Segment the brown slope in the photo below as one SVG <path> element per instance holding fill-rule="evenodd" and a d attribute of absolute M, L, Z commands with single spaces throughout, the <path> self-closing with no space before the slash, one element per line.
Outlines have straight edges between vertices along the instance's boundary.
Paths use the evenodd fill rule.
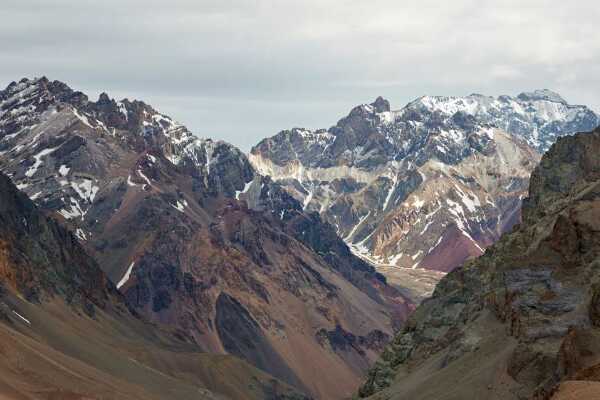
<path fill-rule="evenodd" d="M 262 399 L 288 395 L 294 399 L 294 391 L 282 383 L 242 361 L 231 356 L 203 354 L 194 346 L 174 342 L 171 335 L 145 323 L 132 323 L 128 318 L 120 319 L 99 310 L 94 321 L 76 314 L 60 302 L 40 306 L 2 297 L 2 308 L 13 308 L 28 319 L 29 324 L 13 313 L 8 314 L 8 319 L 0 325 L 1 351 L 3 356 L 0 362 L 0 392 L 9 398 L 46 399 L 50 398 L 123 399 L 198 399 Z"/>
<path fill-rule="evenodd" d="M 600 334 L 597 315 L 598 277 L 597 259 L 600 227 L 600 130 L 559 139 L 546 154 L 531 177 L 530 196 L 524 203 L 522 224 L 486 251 L 485 255 L 448 274 L 439 284 L 432 298 L 418 307 L 401 334 L 396 337 L 368 378 L 360 393 L 366 397 L 393 399 L 486 399 L 549 398 L 562 380 L 596 380 L 595 370 L 600 361 Z"/>
<path fill-rule="evenodd" d="M 339 393 L 349 393 L 377 353 L 380 343 L 367 343 L 364 338 L 380 334 L 383 342 L 391 330 L 391 309 L 383 302 L 379 304 L 340 275 L 310 249 L 277 227 L 277 221 L 265 219 L 262 213 L 252 211 L 236 203 L 215 204 L 216 220 L 209 225 L 197 226 L 171 207 L 161 209 L 159 200 L 150 198 L 141 202 L 137 211 L 129 216 L 124 215 L 121 223 L 114 225 L 100 237 L 128 237 L 128 243 L 138 246 L 130 253 L 135 266 L 130 279 L 122 288 L 130 303 L 154 320 L 176 326 L 209 351 L 235 354 L 282 379 L 301 387 L 306 387 L 321 398 L 333 398 Z M 338 348 L 316 337 L 320 330 L 333 331 L 338 325 L 356 336 L 356 345 Z M 333 371 L 325 376 L 319 375 L 315 365 Z M 121 253 L 106 252 L 99 255 L 102 261 Z M 405 316 L 410 305 L 404 303 L 399 305 Z M 143 220 L 145 227 L 139 230 Z"/>
<path fill-rule="evenodd" d="M 173 399 L 276 398 L 296 395 L 289 387 L 242 361 L 230 356 L 216 356 L 201 354 L 197 346 L 184 342 L 171 332 L 145 322 L 128 310 L 122 297 L 91 257 L 87 256 L 73 235 L 53 220 L 43 215 L 31 201 L 14 187 L 8 178 L 0 173 L 0 240 L 2 244 L 0 286 L 0 396 L 11 399 L 78 399 L 88 398 L 129 399 Z M 216 371 L 228 371 L 220 378 Z"/>
<path fill-rule="evenodd" d="M 567 381 L 562 383 L 556 393 L 552 398 L 554 400 L 594 400 L 600 398 L 600 382 L 578 381 Z"/>

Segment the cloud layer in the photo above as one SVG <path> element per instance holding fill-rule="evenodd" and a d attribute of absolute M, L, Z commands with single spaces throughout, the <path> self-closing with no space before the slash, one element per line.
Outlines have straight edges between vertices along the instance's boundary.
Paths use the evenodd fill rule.
<path fill-rule="evenodd" d="M 63 81 L 94 96 L 104 90 L 115 97 L 141 98 L 189 126 L 198 135 L 224 139 L 247 149 L 262 138 L 292 126 L 328 127 L 357 104 L 372 101 L 378 94 L 388 98 L 396 109 L 422 94 L 463 95 L 475 92 L 492 95 L 513 94 L 537 88 L 549 88 L 560 92 L 568 101 L 586 104 L 600 111 L 600 30 L 596 26 L 600 13 L 595 1 L 522 0 L 486 2 L 466 0 L 447 2 L 423 0 L 419 1 L 237 0 L 106 1 L 74 0 L 2 0 L 0 87 L 23 76 L 45 76 Z"/>

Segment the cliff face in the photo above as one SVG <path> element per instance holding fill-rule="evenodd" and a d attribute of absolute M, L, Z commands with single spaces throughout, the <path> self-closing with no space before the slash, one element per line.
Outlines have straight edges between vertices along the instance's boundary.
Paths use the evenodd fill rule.
<path fill-rule="evenodd" d="M 84 310 L 90 317 L 94 315 L 96 307 L 105 308 L 112 303 L 124 305 L 116 289 L 92 258 L 88 256 L 73 234 L 39 211 L 26 195 L 19 191 L 5 175 L 0 174 L 0 285 L 22 295 L 25 299 L 38 303 L 50 300 L 56 296 Z"/>
<path fill-rule="evenodd" d="M 405 399 L 496 399 L 549 398 L 560 382 L 571 379 L 597 380 L 600 366 L 600 321 L 599 317 L 600 273 L 598 258 L 600 245 L 600 130 L 559 139 L 544 156 L 531 177 L 530 196 L 523 203 L 523 223 L 504 236 L 481 257 L 448 274 L 438 285 L 432 298 L 422 303 L 370 372 L 360 392 L 361 397 Z"/>

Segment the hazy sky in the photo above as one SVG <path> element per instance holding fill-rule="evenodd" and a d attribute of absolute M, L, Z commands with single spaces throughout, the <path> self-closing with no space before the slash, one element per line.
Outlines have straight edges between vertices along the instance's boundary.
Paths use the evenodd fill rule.
<path fill-rule="evenodd" d="M 290 127 L 328 128 L 357 104 L 371 102 L 378 94 L 390 100 L 394 109 L 421 95 L 512 94 L 537 88 L 553 88 L 571 102 L 586 104 L 600 112 L 600 7 L 596 0 L 434 1 L 393 1 L 179 0 L 0 0 L 0 87 L 24 76 L 42 76 L 63 81 L 95 98 L 102 90 L 117 98 L 140 98 L 181 122 L 199 136 L 224 139 L 247 150 L 260 139 Z"/>

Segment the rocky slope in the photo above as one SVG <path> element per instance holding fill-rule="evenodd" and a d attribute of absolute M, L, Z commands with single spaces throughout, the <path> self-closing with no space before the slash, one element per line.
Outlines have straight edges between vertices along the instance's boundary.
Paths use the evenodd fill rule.
<path fill-rule="evenodd" d="M 123 298 L 92 258 L 86 254 L 73 234 L 45 215 L 22 193 L 15 188 L 8 178 L 0 175 L 0 399 L 84 399 L 108 398 L 131 399 L 249 399 L 301 399 L 305 397 L 272 377 L 233 357 L 202 354 L 198 346 L 184 342 L 176 332 L 145 322 L 127 307 Z M 213 377 L 213 371 L 227 371 L 219 378 Z"/>
<path fill-rule="evenodd" d="M 232 354 L 319 398 L 340 398 L 355 390 L 366 368 L 370 365 L 394 330 L 413 306 L 369 265 L 354 256 L 332 228 L 317 215 L 304 212 L 301 205 L 276 183 L 257 174 L 245 156 L 237 149 L 225 143 L 194 137 L 186 128 L 140 101 L 114 101 L 103 93 L 95 103 L 64 84 L 43 78 L 13 83 L 0 94 L 0 167 L 28 196 L 48 212 L 55 212 L 66 226 L 70 227 L 138 313 L 155 322 L 172 326 L 185 338 L 209 352 Z"/>
<path fill-rule="evenodd" d="M 439 283 L 432 298 L 423 302 L 386 350 L 360 391 L 361 396 L 376 399 L 547 399 L 555 395 L 557 399 L 574 398 L 576 392 L 591 399 L 598 394 L 596 381 L 600 380 L 600 335 L 598 314 L 599 284 L 598 254 L 600 243 L 600 129 L 559 139 L 544 156 L 531 177 L 530 195 L 523 203 L 523 222 L 477 259 L 450 273 Z"/>
<path fill-rule="evenodd" d="M 393 112 L 388 102 L 380 97 L 371 104 L 356 107 L 333 127 L 327 130 L 292 129 L 262 141 L 251 150 L 250 159 L 258 171 L 278 181 L 310 211 L 315 211 L 332 224 L 355 252 L 375 264 L 449 271 L 471 257 L 479 255 L 519 220 L 520 201 L 526 194 L 528 177 L 539 159 L 536 150 L 545 150 L 559 135 L 592 129 L 598 125 L 600 118 L 586 107 L 570 105 L 549 90 L 522 94 L 515 98 L 504 96 L 496 98 L 473 95 L 462 98 L 424 96 Z"/>

